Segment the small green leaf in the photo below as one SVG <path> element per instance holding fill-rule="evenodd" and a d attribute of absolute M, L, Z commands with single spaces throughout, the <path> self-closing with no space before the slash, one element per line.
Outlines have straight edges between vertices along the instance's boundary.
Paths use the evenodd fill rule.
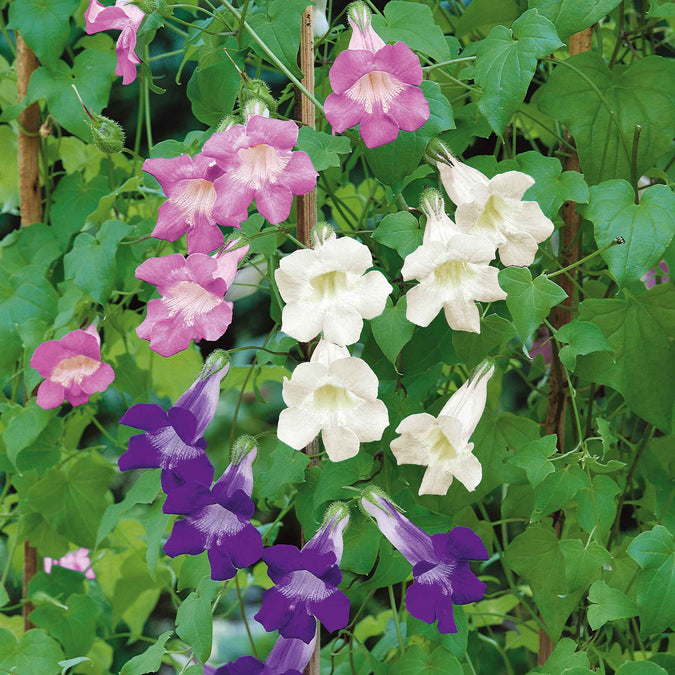
<path fill-rule="evenodd" d="M 600 351 L 614 351 L 598 326 L 589 322 L 584 322 L 577 319 L 564 325 L 557 331 L 556 336 L 559 340 L 567 344 L 560 349 L 559 356 L 561 361 L 570 372 L 575 370 L 577 356 Z"/>
<path fill-rule="evenodd" d="M 176 632 L 193 650 L 198 659 L 203 662 L 207 660 L 211 652 L 213 627 L 210 601 L 206 598 L 202 597 L 197 592 L 192 592 L 182 603 L 178 609 L 176 617 Z"/>
<path fill-rule="evenodd" d="M 57 642 L 40 629 L 28 630 L 18 642 L 14 635 L 4 628 L 0 628 L 0 667 L 8 672 L 25 673 L 33 673 L 43 675 L 59 675 L 61 668 L 59 663 L 64 657 L 63 653 Z"/>
<path fill-rule="evenodd" d="M 303 453 L 289 447 L 274 437 L 267 436 L 260 438 L 257 459 L 253 466 L 254 478 L 253 496 L 256 501 L 263 500 L 273 500 L 278 496 L 285 493 L 290 485 L 303 482 L 305 477 L 305 470 L 309 461 L 308 457 Z"/>
<path fill-rule="evenodd" d="M 609 621 L 631 618 L 637 615 L 638 610 L 633 600 L 617 589 L 611 588 L 603 581 L 597 580 L 591 587 L 589 593 L 589 601 L 594 604 L 589 607 L 587 615 L 591 629 L 596 630 Z"/>
<path fill-rule="evenodd" d="M 542 668 L 542 672 L 553 674 L 563 673 L 569 671 L 575 675 L 579 675 L 573 671 L 578 668 L 584 669 L 588 669 L 590 665 L 588 657 L 585 651 L 576 652 L 577 647 L 577 643 L 573 640 L 569 638 L 564 638 L 559 641 L 551 655 Z"/>
<path fill-rule="evenodd" d="M 397 213 L 384 216 L 376 228 L 373 234 L 373 238 L 380 243 L 388 247 L 396 250 L 403 259 L 422 244 L 423 238 L 423 233 L 419 226 L 418 220 L 411 214 L 405 211 L 402 211 Z"/>
<path fill-rule="evenodd" d="M 492 0 L 474 0 L 465 8 L 454 27 L 454 34 L 458 39 L 474 31 L 485 32 L 494 26 L 499 25 L 509 26 L 522 14 L 522 6 L 515 0 L 501 0 L 498 4 Z"/>
<path fill-rule="evenodd" d="M 621 492 L 620 488 L 610 477 L 603 475 L 594 476 L 591 485 L 579 491 L 575 499 L 578 507 L 577 514 L 581 526 L 589 533 L 596 529 L 602 539 L 608 535 L 616 514 L 617 506 L 616 496 Z"/>
<path fill-rule="evenodd" d="M 575 465 L 568 465 L 545 478 L 535 489 L 535 504 L 531 520 L 536 521 L 568 505 L 578 492 L 589 484 L 588 476 L 582 469 Z"/>
<path fill-rule="evenodd" d="M 406 649 L 402 656 L 390 665 L 389 672 L 393 675 L 463 675 L 464 671 L 461 664 L 455 656 L 442 647 L 437 647 L 430 655 L 418 645 L 412 645 Z"/>
<path fill-rule="evenodd" d="M 159 636 L 156 642 L 152 645 L 144 652 L 134 657 L 125 663 L 120 672 L 120 675 L 146 675 L 150 673 L 157 673 L 162 665 L 162 658 L 165 652 L 165 645 L 171 636 L 172 631 L 166 631 Z"/>
<path fill-rule="evenodd" d="M 344 552 L 340 565 L 342 569 L 350 570 L 358 574 L 366 575 L 372 570 L 376 560 L 381 537 L 377 528 L 371 520 L 366 518 L 358 512 L 353 512 L 350 521 L 349 526 L 345 531 L 343 536 L 344 546 Z"/>
<path fill-rule="evenodd" d="M 668 675 L 668 671 L 661 667 L 656 663 L 644 661 L 639 661 L 637 662 L 625 662 L 615 671 L 615 675 Z"/>
<path fill-rule="evenodd" d="M 619 4 L 621 0 L 528 0 L 529 6 L 537 9 L 543 15 L 550 19 L 553 23 L 559 36 L 563 39 L 567 39 L 573 34 L 581 31 L 599 21 Z"/>
<path fill-rule="evenodd" d="M 341 166 L 341 161 L 339 155 L 349 154 L 351 150 L 351 143 L 349 138 L 345 136 L 332 136 L 327 133 L 315 130 L 307 125 L 299 129 L 297 147 L 308 154 L 316 170 L 321 171 L 333 167 L 337 167 Z"/>
<path fill-rule="evenodd" d="M 85 657 L 74 657 L 76 658 L 66 659 L 58 662 L 58 665 L 62 667 L 61 675 L 67 675 L 68 671 L 72 668 L 83 663 L 88 662 L 92 662 L 92 659 Z"/>
<path fill-rule="evenodd" d="M 508 294 L 506 302 L 520 336 L 523 341 L 537 328 L 548 315 L 551 309 L 568 296 L 563 289 L 545 276 L 541 275 L 533 280 L 529 268 L 508 267 L 499 271 L 499 284 Z"/>
<path fill-rule="evenodd" d="M 382 314 L 372 320 L 371 325 L 373 335 L 378 345 L 389 361 L 395 366 L 398 355 L 411 338 L 416 327 L 406 319 L 406 298 L 402 296 L 394 307 L 391 298 L 387 298 L 386 306 Z"/>
<path fill-rule="evenodd" d="M 644 569 L 656 569 L 665 564 L 675 551 L 675 539 L 668 529 L 661 525 L 657 525 L 652 530 L 644 532 L 634 539 L 628 548 L 628 554 Z"/>
<path fill-rule="evenodd" d="M 3 418 L 5 429 L 2 436 L 10 460 L 15 466 L 19 453 L 36 441 L 40 434 L 47 426 L 50 421 L 55 415 L 54 411 L 41 409 L 32 399 L 23 407 L 17 406 L 4 413 Z"/>
<path fill-rule="evenodd" d="M 601 545 L 593 541 L 589 542 L 586 546 L 578 539 L 566 539 L 560 541 L 559 546 L 565 560 L 565 572 L 569 591 L 585 590 L 590 584 L 601 576 L 601 569 L 612 560 L 611 554 Z"/>
<path fill-rule="evenodd" d="M 525 470 L 528 480 L 533 487 L 542 482 L 547 476 L 555 471 L 555 466 L 548 458 L 556 452 L 557 435 L 549 435 L 525 445 L 509 460 L 510 463 Z"/>
<path fill-rule="evenodd" d="M 512 323 L 506 319 L 495 314 L 491 314 L 481 320 L 481 330 L 480 334 L 463 331 L 453 332 L 452 340 L 457 354 L 467 367 L 472 368 L 480 363 L 485 357 L 490 355 L 498 348 L 510 341 L 516 334 Z"/>

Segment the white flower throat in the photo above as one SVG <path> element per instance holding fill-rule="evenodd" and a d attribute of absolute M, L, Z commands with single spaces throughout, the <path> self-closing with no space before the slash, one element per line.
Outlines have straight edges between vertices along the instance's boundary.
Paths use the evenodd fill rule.
<path fill-rule="evenodd" d="M 384 113 L 389 113 L 392 101 L 404 90 L 404 85 L 395 77 L 386 71 L 374 71 L 363 76 L 345 92 L 348 97 L 363 106 L 366 113 L 371 114 L 375 105 L 379 103 Z"/>
<path fill-rule="evenodd" d="M 100 366 L 100 363 L 93 359 L 84 355 L 78 355 L 61 360 L 52 371 L 49 379 L 65 387 L 74 383 L 79 385 L 85 378 L 95 373 Z"/>
<path fill-rule="evenodd" d="M 190 179 L 175 197 L 172 197 L 170 201 L 176 206 L 191 224 L 195 213 L 211 214 L 216 200 L 216 191 L 212 182 L 205 179 Z"/>
<path fill-rule="evenodd" d="M 170 317 L 180 313 L 187 326 L 192 326 L 197 317 L 209 312 L 222 302 L 222 299 L 214 295 L 205 289 L 198 283 L 184 280 L 175 284 L 164 298 L 164 302 L 168 310 Z"/>
<path fill-rule="evenodd" d="M 245 148 L 241 148 L 237 153 L 242 165 L 232 172 L 232 178 L 238 182 L 248 185 L 255 190 L 259 190 L 267 183 L 276 183 L 279 177 L 284 171 L 290 160 L 290 154 L 286 156 L 281 155 L 273 146 L 265 144 L 260 144 Z"/>

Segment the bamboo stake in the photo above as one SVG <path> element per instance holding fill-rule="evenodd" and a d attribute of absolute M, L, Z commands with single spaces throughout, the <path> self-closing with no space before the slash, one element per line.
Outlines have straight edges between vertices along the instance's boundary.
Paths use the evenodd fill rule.
<path fill-rule="evenodd" d="M 564 452 L 565 438 L 567 399 L 566 380 L 554 342 L 545 430 L 547 435 L 557 433 L 557 447 L 559 452 Z M 561 242 L 560 262 L 563 267 L 574 264 L 580 259 L 582 251 L 579 233 L 580 217 L 576 210 L 576 202 L 566 201 L 562 206 L 563 224 Z M 575 287 L 572 279 L 563 274 L 560 278 L 559 283 L 568 296 L 553 312 L 552 321 L 553 325 L 557 330 L 572 319 L 575 305 Z M 571 56 L 583 52 L 592 50 L 592 27 L 571 36 L 569 51 Z M 544 664 L 551 654 L 554 648 L 551 638 L 544 630 L 540 628 L 539 638 L 538 665 Z M 575 153 L 567 156 L 564 165 L 566 171 L 580 171 L 578 157 Z M 560 533 L 560 523 L 557 516 L 553 521 L 558 537 Z M 567 131 L 566 140 L 571 140 Z"/>

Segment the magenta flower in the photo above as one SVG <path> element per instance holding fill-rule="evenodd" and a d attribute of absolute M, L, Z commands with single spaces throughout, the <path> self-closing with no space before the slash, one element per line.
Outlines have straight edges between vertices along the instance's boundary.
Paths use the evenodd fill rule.
<path fill-rule="evenodd" d="M 46 380 L 39 386 L 36 404 L 44 409 L 54 408 L 62 404 L 65 399 L 74 406 L 82 405 L 88 401 L 91 394 L 105 391 L 115 377 L 114 371 L 109 364 L 101 362 L 100 339 L 94 324 L 84 329 L 79 329 L 72 331 L 59 340 L 50 340 L 39 345 L 32 356 L 30 364 Z"/>
<path fill-rule="evenodd" d="M 91 567 L 91 561 L 89 557 L 89 550 L 85 548 L 80 548 L 74 551 L 71 551 L 58 560 L 46 556 L 43 561 L 45 572 L 50 574 L 53 564 L 67 569 L 84 573 L 86 578 L 93 580 L 96 576 L 94 571 Z"/>
<path fill-rule="evenodd" d="M 313 654 L 316 641 L 314 637 L 308 644 L 299 639 L 287 639 L 280 636 L 264 662 L 252 656 L 246 656 L 207 672 L 212 675 L 302 675 Z M 204 666 L 204 671 L 206 675 L 208 666 Z"/>
<path fill-rule="evenodd" d="M 216 340 L 224 334 L 232 320 L 233 303 L 223 300 L 228 287 L 228 281 L 218 274 L 221 267 L 217 259 L 201 253 L 194 253 L 185 258 L 179 254 L 147 259 L 136 270 L 136 278 L 155 285 L 163 298 L 149 300 L 146 319 L 136 329 L 138 337 L 150 341 L 150 349 L 166 357 L 175 354 L 187 348 L 191 340 Z"/>
<path fill-rule="evenodd" d="M 309 157 L 304 151 L 291 151 L 297 142 L 298 128 L 295 122 L 273 119 L 254 114 L 244 125 L 237 124 L 222 132 L 214 134 L 204 145 L 203 153 L 215 158 L 224 174 L 215 181 L 216 195 L 215 208 L 237 222 L 241 222 L 248 217 L 248 208 L 254 199 L 258 210 L 270 223 L 277 224 L 289 217 L 293 196 L 308 193 L 315 187 L 317 175 Z"/>
<path fill-rule="evenodd" d="M 349 22 L 353 30 L 352 37 L 348 49 L 339 54 L 328 74 L 333 92 L 325 101 L 324 112 L 335 133 L 340 133 L 360 123 L 361 135 L 367 147 L 372 148 L 384 145 L 395 140 L 400 130 L 415 131 L 424 125 L 430 114 L 429 106 L 420 88 L 423 74 L 419 60 L 406 44 L 399 42 L 387 46 L 371 27 L 370 11 L 363 3 L 352 5 L 349 14 Z"/>
<path fill-rule="evenodd" d="M 123 77 L 123 85 L 131 84 L 136 78 L 136 66 L 141 63 L 135 51 L 138 30 L 145 16 L 143 11 L 129 0 L 117 0 L 113 7 L 105 7 L 96 0 L 89 0 L 89 6 L 84 15 L 87 34 L 93 34 L 107 30 L 120 30 L 121 33 L 117 41 L 116 49 L 118 62 L 115 74 Z"/>
<path fill-rule="evenodd" d="M 160 206 L 157 223 L 152 233 L 153 237 L 169 241 L 175 241 L 187 232 L 187 253 L 209 253 L 224 243 L 223 234 L 217 224 L 239 227 L 241 221 L 234 218 L 221 206 L 227 203 L 229 197 L 223 194 L 218 201 L 214 181 L 224 173 L 217 165 L 215 159 L 201 153 L 192 158 L 188 154 L 173 158 L 155 158 L 146 160 L 143 165 L 143 170 L 155 177 L 159 182 L 168 199 Z"/>
<path fill-rule="evenodd" d="M 486 585 L 470 571 L 469 560 L 487 560 L 489 555 L 482 541 L 471 529 L 464 527 L 455 527 L 448 534 L 441 533 L 431 536 L 406 518 L 397 508 L 377 487 L 370 486 L 362 492 L 361 503 L 366 512 L 375 519 L 381 532 L 413 567 L 413 583 L 406 591 L 406 608 L 412 616 L 431 625 L 437 619 L 439 633 L 456 633 L 457 629 L 454 621 L 452 603 L 461 605 L 479 601 L 483 598 Z"/>
<path fill-rule="evenodd" d="M 176 522 L 163 550 L 170 558 L 182 554 L 198 555 L 206 550 L 211 568 L 211 578 L 215 580 L 226 580 L 235 576 L 237 568 L 245 568 L 260 560 L 263 549 L 261 533 L 249 522 L 256 508 L 250 498 L 253 484 L 252 465 L 257 453 L 254 439 L 246 436 L 235 444 L 232 462 L 212 488 L 198 483 L 188 483 L 170 492 L 163 507 L 164 512 L 185 515 L 185 519 Z"/>
<path fill-rule="evenodd" d="M 342 579 L 339 563 L 343 552 L 343 531 L 349 520 L 348 508 L 343 503 L 337 502 L 328 509 L 322 525 L 312 539 L 300 550 L 291 545 L 276 545 L 265 550 L 262 557 L 268 566 L 268 575 L 277 585 L 263 592 L 261 610 L 254 616 L 268 631 L 279 630 L 280 635 L 287 639 L 298 638 L 309 645 L 316 632 L 316 619 L 320 620 L 329 633 L 345 627 L 349 619 L 349 599 L 337 588 Z"/>

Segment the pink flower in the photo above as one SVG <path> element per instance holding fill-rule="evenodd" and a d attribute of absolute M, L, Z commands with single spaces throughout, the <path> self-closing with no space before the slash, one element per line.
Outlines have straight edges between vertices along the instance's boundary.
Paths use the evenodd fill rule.
<path fill-rule="evenodd" d="M 654 268 L 641 278 L 648 290 L 654 287 L 660 279 L 660 283 L 667 283 L 669 280 L 668 273 L 669 275 L 669 269 L 667 264 L 664 260 L 659 263 L 658 269 Z"/>
<path fill-rule="evenodd" d="M 115 377 L 114 371 L 109 364 L 101 362 L 100 339 L 95 327 L 91 325 L 84 330 L 80 329 L 72 331 L 59 340 L 50 340 L 39 345 L 32 356 L 30 364 L 45 380 L 38 389 L 37 404 L 44 409 L 55 408 L 63 403 L 64 398 L 74 406 L 82 405 L 88 401 L 91 394 L 105 391 Z"/>
<path fill-rule="evenodd" d="M 53 565 L 57 565 L 64 568 L 85 573 L 85 577 L 89 579 L 94 579 L 96 575 L 91 567 L 91 561 L 89 557 L 89 550 L 85 548 L 81 548 L 70 552 L 57 561 L 46 556 L 43 560 L 45 573 L 50 573 Z"/>
<path fill-rule="evenodd" d="M 348 49 L 339 54 L 329 73 L 333 93 L 328 96 L 324 109 L 327 120 L 338 134 L 359 123 L 361 135 L 367 147 L 372 148 L 392 142 L 397 138 L 399 130 L 414 131 L 424 125 L 430 114 L 429 106 L 419 86 L 422 81 L 422 69 L 418 59 L 406 44 L 399 42 L 387 46 L 371 27 L 369 11 L 365 5 L 357 4 L 350 10 L 349 21 L 353 31 Z"/>
<path fill-rule="evenodd" d="M 161 355 L 167 357 L 186 349 L 193 338 L 196 342 L 202 339 L 216 340 L 224 334 L 232 321 L 233 303 L 224 300 L 224 296 L 236 273 L 236 263 L 232 264 L 234 258 L 240 259 L 248 250 L 244 247 L 231 252 L 223 251 L 213 257 L 200 253 L 194 253 L 185 258 L 180 254 L 147 259 L 136 270 L 136 278 L 155 284 L 162 298 L 149 300 L 146 319 L 137 327 L 137 336 L 150 342 L 150 348 Z"/>
<path fill-rule="evenodd" d="M 129 0 L 117 0 L 115 5 L 111 7 L 105 7 L 96 0 L 89 0 L 89 6 L 85 13 L 86 29 L 87 34 L 92 34 L 107 30 L 121 30 L 116 47 L 118 61 L 115 74 L 123 77 L 123 84 L 128 85 L 136 79 L 136 66 L 141 63 L 135 51 L 137 32 L 145 16 L 143 11 Z"/>
<path fill-rule="evenodd" d="M 297 141 L 298 127 L 293 121 L 285 121 L 254 115 L 243 125 L 237 124 L 223 132 L 214 134 L 204 145 L 204 153 L 215 158 L 225 174 L 215 181 L 216 195 L 216 208 L 229 215 L 239 223 L 247 218 L 248 209 L 254 198 L 258 210 L 271 224 L 281 223 L 289 216 L 294 195 L 306 194 L 315 187 L 317 174 L 306 152 L 292 150 Z"/>
<path fill-rule="evenodd" d="M 155 158 L 144 161 L 143 170 L 152 175 L 158 180 L 168 199 L 159 209 L 158 220 L 152 234 L 156 238 L 174 242 L 187 232 L 187 253 L 209 253 L 223 244 L 224 238 L 222 232 L 216 223 L 240 227 L 241 220 L 236 220 L 221 207 L 229 201 L 229 195 L 221 195 L 221 199 L 217 202 L 217 192 L 214 181 L 224 173 L 217 165 L 216 160 L 201 153 L 192 158 L 188 154 L 173 158 Z"/>

